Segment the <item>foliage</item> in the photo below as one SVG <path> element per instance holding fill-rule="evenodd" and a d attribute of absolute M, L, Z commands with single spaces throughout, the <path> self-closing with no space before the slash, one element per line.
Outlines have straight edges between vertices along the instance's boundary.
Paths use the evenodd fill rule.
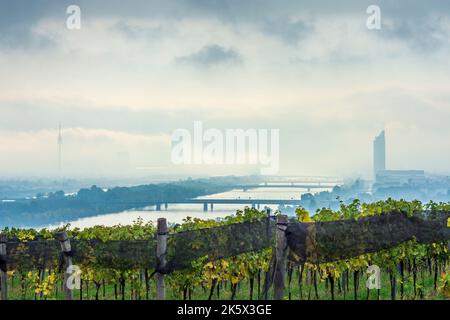
<path fill-rule="evenodd" d="M 317 265 L 309 263 L 304 264 L 299 272 L 299 285 L 315 283 L 316 279 L 321 283 L 326 283 L 333 298 L 337 283 L 342 291 L 341 284 L 348 282 L 349 278 L 359 279 L 364 276 L 368 265 L 377 265 L 390 276 L 392 298 L 400 288 L 400 296 L 409 287 L 413 287 L 414 297 L 424 298 L 425 283 L 418 280 L 426 272 L 435 278 L 434 283 L 435 291 L 446 295 L 450 294 L 450 280 L 448 268 L 448 250 L 446 244 L 436 243 L 425 245 L 412 240 L 389 249 L 345 260 Z M 271 255 L 271 247 L 257 252 L 249 252 L 222 259 L 211 259 L 207 255 L 190 262 L 190 267 L 183 270 L 177 270 L 167 275 L 166 284 L 173 298 L 188 299 L 194 291 L 206 292 L 204 298 L 235 298 L 240 285 L 248 282 L 248 298 L 255 299 L 261 296 L 261 280 L 270 267 Z M 114 286 L 116 296 L 149 297 L 151 282 L 150 274 L 154 271 L 151 265 L 147 268 L 138 267 L 120 268 L 113 264 L 107 267 L 99 263 L 98 258 L 93 254 L 81 263 L 83 283 L 93 283 L 95 287 L 95 297 L 99 298 L 100 288 L 107 286 Z M 430 202 L 424 205 L 418 201 L 389 200 L 372 203 L 361 203 L 357 200 L 348 205 L 341 203 L 340 209 L 336 211 L 325 208 L 319 210 L 311 217 L 305 209 L 299 207 L 296 211 L 296 220 L 308 223 L 349 219 L 402 212 L 409 215 L 425 210 L 432 216 L 444 211 L 449 212 L 450 204 Z M 68 232 L 70 238 L 77 240 L 97 240 L 103 242 L 119 240 L 131 240 L 135 241 L 154 239 L 155 227 L 152 223 L 145 223 L 140 219 L 128 226 L 119 225 L 112 227 L 99 226 L 83 229 L 71 229 L 69 224 L 62 228 Z M 19 268 L 9 271 L 9 275 L 20 279 L 20 285 L 24 298 L 28 290 L 34 292 L 37 298 L 48 299 L 57 297 L 58 284 L 62 279 L 55 265 L 44 269 L 28 270 Z M 229 225 L 266 218 L 266 213 L 249 207 L 221 220 L 206 220 L 188 217 L 180 224 L 170 226 L 170 233 L 175 233 Z M 3 232 L 10 238 L 15 238 L 24 243 L 38 239 L 53 239 L 55 230 L 43 230 L 6 228 Z M 226 287 L 231 296 L 221 296 L 221 292 L 225 292 Z M 289 266 L 291 272 L 295 266 Z M 125 294 L 125 285 L 129 290 Z M 356 279 L 353 286 L 358 286 Z"/>

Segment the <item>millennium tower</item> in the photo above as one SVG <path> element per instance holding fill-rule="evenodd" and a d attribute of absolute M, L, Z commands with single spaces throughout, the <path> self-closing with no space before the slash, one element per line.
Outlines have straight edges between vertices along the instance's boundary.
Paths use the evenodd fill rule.
<path fill-rule="evenodd" d="M 379 135 L 375 137 L 373 144 L 373 160 L 374 172 L 374 176 L 375 178 L 378 172 L 386 170 L 385 149 L 385 131 L 383 130 Z"/>

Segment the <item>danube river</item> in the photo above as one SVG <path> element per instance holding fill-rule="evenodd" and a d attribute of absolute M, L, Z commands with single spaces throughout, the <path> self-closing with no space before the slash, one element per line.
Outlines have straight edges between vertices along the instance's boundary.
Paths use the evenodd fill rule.
<path fill-rule="evenodd" d="M 214 204 L 214 211 L 210 211 L 204 212 L 202 204 L 174 204 L 169 206 L 167 210 L 156 211 L 154 207 L 132 210 L 83 218 L 74 221 L 70 221 L 71 227 L 85 228 L 97 225 L 111 226 L 120 224 L 125 225 L 131 224 L 139 218 L 146 222 L 150 221 L 155 223 L 157 219 L 162 217 L 167 218 L 169 223 L 180 223 L 187 217 L 210 219 L 222 218 L 236 213 L 237 209 L 244 209 L 245 205 L 231 204 Z M 301 195 L 309 191 L 305 189 L 295 188 L 258 188 L 246 191 L 240 190 L 235 190 L 203 197 L 199 197 L 199 199 L 211 198 L 220 199 L 300 199 Z M 313 192 L 318 192 L 331 189 L 325 187 L 322 189 L 314 189 Z M 59 226 L 59 225 L 44 226 L 51 229 Z M 270 207 L 273 211 L 279 208 L 275 205 Z"/>

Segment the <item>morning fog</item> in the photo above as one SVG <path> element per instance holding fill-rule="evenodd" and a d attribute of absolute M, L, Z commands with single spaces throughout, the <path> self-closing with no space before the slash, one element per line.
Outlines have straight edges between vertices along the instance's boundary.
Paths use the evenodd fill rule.
<path fill-rule="evenodd" d="M 183 129 L 176 129 L 172 134 L 172 144 L 171 157 L 172 163 L 179 165 L 201 164 L 214 165 L 259 165 L 261 175 L 273 175 L 278 173 L 279 167 L 279 129 L 228 129 L 222 130 L 215 128 L 204 129 L 202 121 L 194 121 L 193 130 Z"/>

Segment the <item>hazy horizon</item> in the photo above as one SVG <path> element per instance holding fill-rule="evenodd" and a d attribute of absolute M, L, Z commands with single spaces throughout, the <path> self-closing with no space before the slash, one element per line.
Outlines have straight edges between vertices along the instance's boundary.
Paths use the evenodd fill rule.
<path fill-rule="evenodd" d="M 192 130 L 194 121 L 201 120 L 205 128 L 230 129 L 280 129 L 279 175 L 317 175 L 372 178 L 372 141 L 380 131 L 386 130 L 387 168 L 392 169 L 421 169 L 429 173 L 450 174 L 450 62 L 450 4 L 439 1 L 324 1 L 215 1 L 192 0 L 162 1 L 76 1 L 81 9 L 81 30 L 66 29 L 66 9 L 73 1 L 18 1 L 0 2 L 0 154 L 0 177 L 58 177 L 58 124 L 62 126 L 62 176 L 69 178 L 110 177 L 146 177 L 158 175 L 244 175 L 259 174 L 259 167 L 254 165 L 173 165 L 170 156 L 172 131 L 181 128 Z M 368 30 L 366 8 L 373 3 L 381 8 L 381 30 Z"/>

